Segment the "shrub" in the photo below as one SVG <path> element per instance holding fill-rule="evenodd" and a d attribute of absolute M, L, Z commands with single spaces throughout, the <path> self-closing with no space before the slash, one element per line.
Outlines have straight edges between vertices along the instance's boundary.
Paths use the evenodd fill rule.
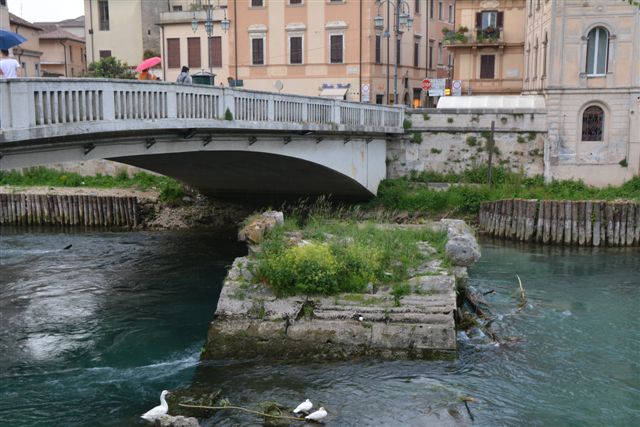
<path fill-rule="evenodd" d="M 126 64 L 114 57 L 106 57 L 96 62 L 92 62 L 89 66 L 88 72 L 88 76 L 93 77 L 102 78 L 125 79 L 135 79 L 135 72 Z"/>
<path fill-rule="evenodd" d="M 228 107 L 225 111 L 224 116 L 224 120 L 231 121 L 235 120 L 234 119 L 233 114 Z"/>
<path fill-rule="evenodd" d="M 413 132 L 411 140 L 412 143 L 420 144 L 423 140 L 423 137 L 421 132 Z"/>
<path fill-rule="evenodd" d="M 471 147 L 473 147 L 477 145 L 477 140 L 475 136 L 468 136 L 466 139 L 466 144 Z"/>
<path fill-rule="evenodd" d="M 405 118 L 403 122 L 403 126 L 404 130 L 407 130 L 411 128 L 412 126 L 412 121 L 410 119 L 406 118 Z"/>

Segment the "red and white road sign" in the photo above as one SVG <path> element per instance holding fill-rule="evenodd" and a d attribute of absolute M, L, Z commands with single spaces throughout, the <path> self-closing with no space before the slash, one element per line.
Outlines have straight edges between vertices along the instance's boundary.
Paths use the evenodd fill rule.
<path fill-rule="evenodd" d="M 428 79 L 424 79 L 421 84 L 422 89 L 426 91 L 430 89 L 432 85 L 430 80 Z"/>

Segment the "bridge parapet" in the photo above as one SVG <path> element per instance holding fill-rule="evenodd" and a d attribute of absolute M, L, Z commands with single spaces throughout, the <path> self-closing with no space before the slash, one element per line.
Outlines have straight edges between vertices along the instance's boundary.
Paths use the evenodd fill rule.
<path fill-rule="evenodd" d="M 329 99 L 227 88 L 192 85 L 178 85 L 173 83 L 101 79 L 13 79 L 0 81 L 0 142 L 13 142 L 99 132 L 138 130 L 165 128 L 213 128 L 315 131 L 340 133 L 402 134 L 404 114 L 403 107 L 363 104 Z M 231 114 L 233 121 L 224 120 L 227 109 Z"/>

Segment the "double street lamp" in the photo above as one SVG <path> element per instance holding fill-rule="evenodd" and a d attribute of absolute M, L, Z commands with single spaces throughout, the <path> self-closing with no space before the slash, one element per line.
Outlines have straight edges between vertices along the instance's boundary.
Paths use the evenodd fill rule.
<path fill-rule="evenodd" d="M 380 11 L 383 4 L 387 3 L 389 8 L 393 8 L 394 12 L 394 19 L 392 28 L 396 44 L 395 48 L 394 75 L 394 104 L 398 104 L 398 75 L 399 49 L 399 44 L 405 29 L 410 29 L 413 24 L 413 18 L 410 13 L 410 7 L 406 0 L 382 0 L 379 5 L 378 9 L 378 13 L 374 18 L 374 27 L 376 31 L 382 31 L 384 38 L 388 39 L 392 36 L 389 28 L 390 24 L 385 28 L 384 23 L 384 18 L 380 15 Z M 388 79 L 387 81 L 387 99 L 388 97 Z M 387 62 L 387 67 L 390 65 Z"/>
<path fill-rule="evenodd" d="M 204 24 L 205 29 L 208 39 L 208 54 L 209 70 L 210 74 L 214 74 L 212 72 L 211 50 L 212 48 L 211 43 L 211 39 L 214 31 L 213 10 L 219 8 L 224 10 L 224 18 L 220 22 L 222 30 L 226 33 L 230 26 L 230 21 L 226 15 L 226 8 L 222 8 L 219 4 L 215 6 L 211 6 L 211 0 L 207 0 L 206 11 L 206 18 Z M 194 12 L 192 21 L 191 26 L 194 34 L 198 31 L 198 21 Z"/>

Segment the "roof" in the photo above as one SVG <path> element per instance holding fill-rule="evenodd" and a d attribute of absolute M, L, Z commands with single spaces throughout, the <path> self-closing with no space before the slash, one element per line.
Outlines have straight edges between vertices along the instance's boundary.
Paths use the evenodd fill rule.
<path fill-rule="evenodd" d="M 537 95 L 475 95 L 473 96 L 447 96 L 439 98 L 437 106 L 438 109 L 489 109 L 496 110 L 500 109 L 513 110 L 520 110 L 545 109 L 545 100 L 543 96 Z"/>
<path fill-rule="evenodd" d="M 31 28 L 35 30 L 42 31 L 41 27 L 37 26 L 30 22 L 23 19 L 12 13 L 9 13 L 10 21 L 11 24 L 15 24 L 21 26 Z"/>
<path fill-rule="evenodd" d="M 85 43 L 85 40 L 71 33 L 60 28 L 56 28 L 51 31 L 44 33 L 39 36 L 40 40 L 47 39 L 65 39 L 75 41 L 82 43 Z"/>
<path fill-rule="evenodd" d="M 80 27 L 85 27 L 85 22 L 84 15 L 77 18 L 69 19 L 57 22 L 48 21 L 44 22 L 36 22 L 33 24 L 40 26 L 46 30 L 48 28 L 67 28 L 71 27 L 75 28 Z"/>

